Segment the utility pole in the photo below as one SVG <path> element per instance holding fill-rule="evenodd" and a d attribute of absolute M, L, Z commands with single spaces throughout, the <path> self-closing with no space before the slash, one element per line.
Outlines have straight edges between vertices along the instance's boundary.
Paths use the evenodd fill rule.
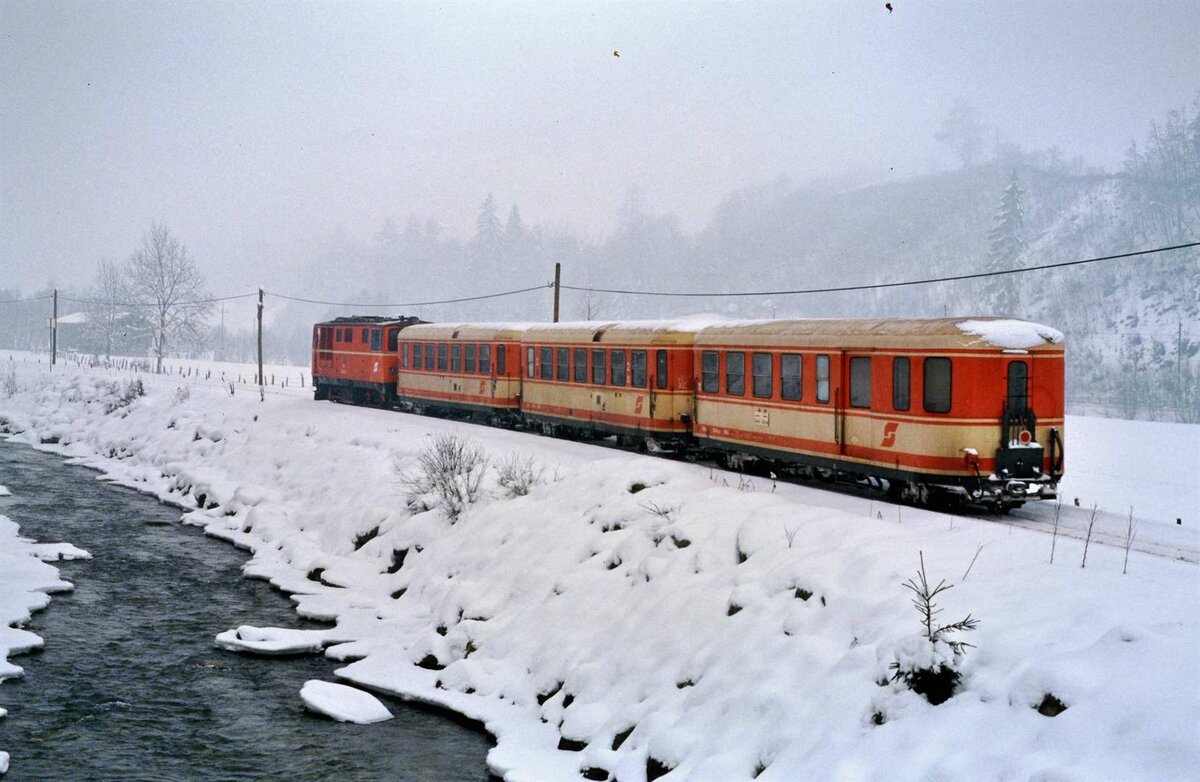
<path fill-rule="evenodd" d="M 553 322 L 556 323 L 560 321 L 560 294 L 561 272 L 561 263 L 555 262 L 555 274 L 553 288 L 554 288 L 553 301 Z"/>
<path fill-rule="evenodd" d="M 58 298 L 56 287 L 53 291 L 53 301 L 51 325 L 51 366 L 56 365 L 57 347 L 57 336 L 58 320 L 57 316 L 58 310 Z"/>
<path fill-rule="evenodd" d="M 258 379 L 260 387 L 260 401 L 264 401 L 265 397 L 265 393 L 263 367 L 263 354 L 262 325 L 264 290 L 260 287 L 258 291 L 257 318 L 257 342 L 258 364 Z"/>
<path fill-rule="evenodd" d="M 221 302 L 221 309 L 220 334 L 220 360 L 224 362 L 226 353 L 225 348 L 225 303 Z"/>
<path fill-rule="evenodd" d="M 1176 380 L 1177 388 L 1181 381 L 1181 369 L 1182 347 L 1182 321 L 1180 317 L 1178 322 L 1177 341 L 1177 346 L 1176 351 L 1177 357 Z"/>

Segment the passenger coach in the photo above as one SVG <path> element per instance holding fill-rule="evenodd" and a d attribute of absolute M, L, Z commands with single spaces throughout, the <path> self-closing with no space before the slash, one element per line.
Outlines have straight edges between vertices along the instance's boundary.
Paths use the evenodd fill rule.
<path fill-rule="evenodd" d="M 925 502 L 930 491 L 948 492 L 1013 508 L 1028 499 L 1052 498 L 1062 469 L 1064 356 L 1061 333 L 1026 322 L 989 319 L 966 321 L 960 318 L 927 320 L 797 320 L 718 325 L 702 329 L 696 337 L 697 379 L 695 435 L 699 443 L 741 457 L 756 457 L 808 467 L 814 471 L 842 471 L 888 479 L 892 493 Z"/>

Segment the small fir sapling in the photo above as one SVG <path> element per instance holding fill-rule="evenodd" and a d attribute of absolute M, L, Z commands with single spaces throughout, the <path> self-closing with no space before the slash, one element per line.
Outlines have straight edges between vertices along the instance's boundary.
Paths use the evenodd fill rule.
<path fill-rule="evenodd" d="M 916 576 L 901 585 L 913 593 L 912 603 L 921 615 L 922 632 L 916 646 L 904 649 L 903 659 L 898 659 L 889 666 L 894 672 L 891 682 L 901 682 L 910 689 L 926 698 L 932 705 L 938 705 L 951 697 L 962 678 L 957 667 L 970 644 L 949 637 L 955 633 L 976 630 L 980 622 L 969 614 L 959 621 L 942 625 L 936 623 L 936 617 L 942 612 L 933 599 L 953 587 L 943 580 L 931 587 L 925 571 L 923 552 L 919 552 L 920 568 Z"/>

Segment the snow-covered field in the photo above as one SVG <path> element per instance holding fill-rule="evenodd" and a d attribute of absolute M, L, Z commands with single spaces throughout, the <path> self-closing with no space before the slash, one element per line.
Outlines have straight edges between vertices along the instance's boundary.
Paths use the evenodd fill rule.
<path fill-rule="evenodd" d="M 231 390 L 207 372 L 142 379 L 147 394 L 122 404 L 129 373 L 47 366 L 0 352 L 0 422 L 20 440 L 67 455 L 117 481 L 184 505 L 184 520 L 254 552 L 244 571 L 291 593 L 301 615 L 338 620 L 333 630 L 230 629 L 222 644 L 267 652 L 309 646 L 348 663 L 338 674 L 346 682 L 435 703 L 483 721 L 497 740 L 488 764 L 508 780 L 612 778 L 637 782 L 672 768 L 668 780 L 930 780 L 934 779 L 1185 780 L 1200 767 L 1200 690 L 1193 673 L 1200 661 L 1200 487 L 1200 427 L 1067 419 L 1068 475 L 1057 537 L 1051 535 L 1055 506 L 1027 507 L 1008 519 L 953 516 L 595 447 L 441 420 L 313 402 L 308 388 L 274 386 L 262 403 L 247 385 Z M 916 574 L 921 555 L 933 583 L 944 578 L 955 587 L 938 597 L 947 623 L 970 614 L 981 622 L 961 660 L 962 682 L 954 698 L 936 706 L 890 679 L 891 663 L 943 651 L 921 644 L 919 618 L 902 583 Z M 421 450 L 442 433 L 471 439 L 492 461 L 480 499 L 453 522 L 442 509 L 412 508 L 397 469 L 413 475 Z M 5 628 L 43 605 L 58 577 L 0 520 L 0 611 Z M 541 479 L 522 497 L 497 484 L 497 465 L 514 458 L 532 460 Z M 1083 568 L 1084 530 L 1093 502 L 1103 510 Z M 19 633 L 0 637 L 0 660 L 35 641 Z M 1128 505 L 1134 506 L 1137 536 L 1124 574 Z M 1038 712 L 1049 694 L 1068 707 L 1055 717 Z"/>

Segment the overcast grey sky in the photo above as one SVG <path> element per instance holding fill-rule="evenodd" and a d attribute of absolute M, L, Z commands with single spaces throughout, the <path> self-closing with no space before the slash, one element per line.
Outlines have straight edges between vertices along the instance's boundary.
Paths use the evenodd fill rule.
<path fill-rule="evenodd" d="M 967 97 L 1005 138 L 1033 149 L 1057 145 L 1098 165 L 1116 166 L 1129 140 L 1144 137 L 1150 120 L 1192 100 L 1200 86 L 1200 4 L 1192 0 L 968 3 L 893 1 L 894 14 L 880 2 L 600 3 L 262 3 L 0 2 L 0 287 L 83 284 L 100 258 L 125 259 L 153 220 L 163 222 L 186 243 L 218 294 L 277 277 L 292 260 L 336 231 L 369 238 L 386 218 L 436 217 L 450 235 L 469 236 L 480 201 L 493 191 L 505 212 L 515 201 L 528 222 L 562 227 L 594 238 L 608 232 L 628 186 L 641 186 L 653 211 L 676 213 L 687 231 L 702 227 L 725 194 L 786 175 L 794 182 L 846 174 L 875 181 L 953 165 L 931 138 L 956 97 Z"/>

